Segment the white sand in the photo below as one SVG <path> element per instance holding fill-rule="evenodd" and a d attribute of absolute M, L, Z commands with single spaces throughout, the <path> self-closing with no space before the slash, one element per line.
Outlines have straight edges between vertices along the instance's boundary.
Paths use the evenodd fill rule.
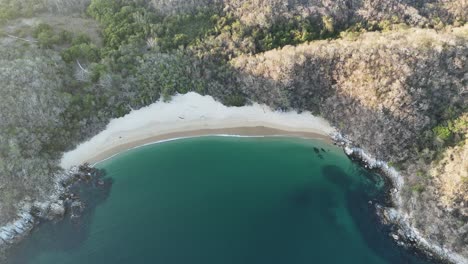
<path fill-rule="evenodd" d="M 299 135 L 299 133 L 325 138 L 335 131 L 323 118 L 315 117 L 308 112 L 299 113 L 293 112 L 277 112 L 264 105 L 255 104 L 251 106 L 237 107 L 226 107 L 209 96 L 202 96 L 196 93 L 174 96 L 169 103 L 159 101 L 151 105 L 132 112 L 123 117 L 111 120 L 106 129 L 88 141 L 81 144 L 74 150 L 64 154 L 61 161 L 61 166 L 65 169 L 88 162 L 93 163 L 109 157 L 117 153 L 140 145 L 172 138 L 220 134 L 268 135 Z M 245 128 L 254 129 L 246 132 Z M 270 129 L 267 134 L 265 128 Z"/>

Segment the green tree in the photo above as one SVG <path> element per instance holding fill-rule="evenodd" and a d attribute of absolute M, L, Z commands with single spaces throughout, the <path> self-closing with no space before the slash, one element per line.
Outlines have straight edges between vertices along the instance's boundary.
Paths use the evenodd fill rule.
<path fill-rule="evenodd" d="M 449 127 L 441 125 L 434 127 L 433 130 L 433 131 L 436 137 L 441 140 L 444 141 L 446 141 L 451 138 L 452 134 L 452 133 L 449 128 Z"/>
<path fill-rule="evenodd" d="M 87 62 L 97 62 L 99 61 L 101 57 L 99 48 L 98 48 L 93 44 L 88 44 L 84 43 L 82 44 L 74 45 L 67 49 L 62 52 L 62 57 L 64 61 L 70 63 L 70 62 L 74 62 L 76 60 L 83 60 Z"/>

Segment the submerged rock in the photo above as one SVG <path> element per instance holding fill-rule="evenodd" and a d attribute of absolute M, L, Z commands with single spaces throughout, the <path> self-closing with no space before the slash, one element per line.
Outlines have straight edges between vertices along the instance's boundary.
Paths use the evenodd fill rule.
<path fill-rule="evenodd" d="M 79 200 L 76 200 L 72 202 L 70 206 L 71 214 L 70 218 L 71 217 L 73 219 L 81 217 L 82 213 L 83 213 L 84 209 L 85 208 L 83 203 Z"/>
<path fill-rule="evenodd" d="M 55 203 L 52 203 L 49 208 L 49 218 L 55 219 L 59 218 L 63 218 L 63 217 L 65 214 L 65 209 L 63 201 L 59 201 Z"/>

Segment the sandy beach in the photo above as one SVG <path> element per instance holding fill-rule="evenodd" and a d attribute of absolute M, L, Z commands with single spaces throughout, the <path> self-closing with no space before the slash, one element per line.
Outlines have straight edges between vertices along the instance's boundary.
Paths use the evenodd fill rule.
<path fill-rule="evenodd" d="M 139 146 L 171 139 L 211 135 L 267 136 L 289 136 L 309 138 L 317 138 L 325 140 L 331 140 L 329 135 L 335 131 L 328 122 L 307 112 L 298 113 L 294 112 L 282 112 L 274 111 L 264 105 L 255 104 L 250 106 L 238 107 L 226 107 L 209 96 L 204 96 L 194 93 L 174 96 L 170 102 L 159 101 L 149 106 L 131 112 L 123 117 L 111 120 L 104 131 L 95 136 L 88 141 L 78 145 L 76 149 L 64 154 L 61 161 L 61 166 L 65 169 L 87 162 L 93 164 L 119 153 Z"/>

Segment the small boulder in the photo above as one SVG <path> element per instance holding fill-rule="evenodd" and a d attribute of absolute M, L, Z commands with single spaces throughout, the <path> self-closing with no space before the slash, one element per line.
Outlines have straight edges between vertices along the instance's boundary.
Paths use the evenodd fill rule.
<path fill-rule="evenodd" d="M 63 204 L 63 202 L 55 202 L 50 205 L 48 212 L 48 218 L 50 219 L 61 218 L 64 216 L 65 212 L 65 208 Z"/>

